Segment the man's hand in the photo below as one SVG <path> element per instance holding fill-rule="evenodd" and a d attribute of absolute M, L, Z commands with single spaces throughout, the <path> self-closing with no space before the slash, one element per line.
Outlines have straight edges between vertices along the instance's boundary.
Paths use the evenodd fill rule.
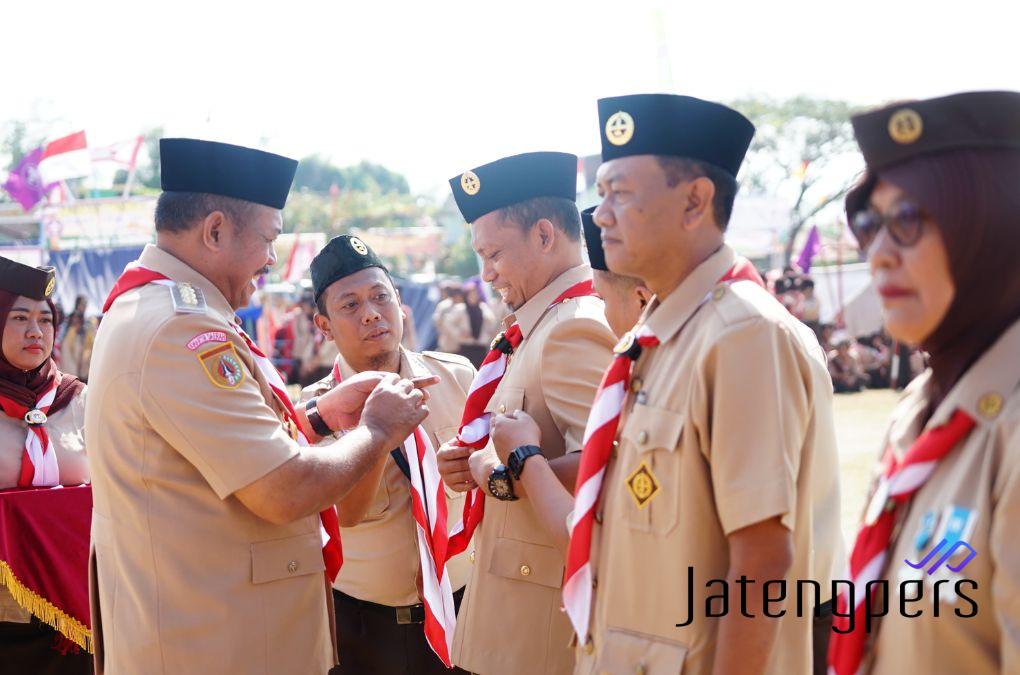
<path fill-rule="evenodd" d="M 387 373 L 375 371 L 366 371 L 357 374 L 343 381 L 336 387 L 318 397 L 316 406 L 324 422 L 333 430 L 348 429 L 356 425 L 360 418 L 365 401 L 380 382 L 387 377 Z"/>
<path fill-rule="evenodd" d="M 429 410 L 425 403 L 427 397 L 424 388 L 440 381 L 438 377 L 419 378 L 414 381 L 399 378 L 396 374 L 386 374 L 366 398 L 359 423 L 385 439 L 385 446 L 390 449 L 401 444 L 428 415 Z"/>
<path fill-rule="evenodd" d="M 466 492 L 478 486 L 471 474 L 468 462 L 469 456 L 474 452 L 473 448 L 460 445 L 454 440 L 443 444 L 437 452 L 437 460 L 438 470 L 444 481 L 451 489 L 460 492 Z"/>
<path fill-rule="evenodd" d="M 517 448 L 523 445 L 534 445 L 539 446 L 541 442 L 541 432 L 540 428 L 533 418 L 524 411 L 518 410 L 510 414 L 493 416 L 491 420 L 490 435 L 500 461 L 505 464 L 510 454 Z"/>

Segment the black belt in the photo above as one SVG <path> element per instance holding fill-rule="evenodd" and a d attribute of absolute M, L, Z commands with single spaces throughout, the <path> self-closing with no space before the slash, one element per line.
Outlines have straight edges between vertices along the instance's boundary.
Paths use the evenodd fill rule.
<path fill-rule="evenodd" d="M 334 589 L 334 597 L 345 604 L 356 606 L 360 609 L 393 618 L 398 625 L 417 624 L 425 623 L 425 612 L 423 603 L 408 606 L 398 607 L 387 606 L 355 598 Z M 457 600 L 463 593 L 463 588 L 453 593 Z"/>

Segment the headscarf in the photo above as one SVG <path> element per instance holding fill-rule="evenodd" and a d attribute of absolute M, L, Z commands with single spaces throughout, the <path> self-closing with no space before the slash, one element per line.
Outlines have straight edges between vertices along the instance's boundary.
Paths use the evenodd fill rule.
<path fill-rule="evenodd" d="M 48 410 L 50 415 L 67 406 L 74 397 L 81 392 L 85 385 L 77 378 L 59 371 L 52 357 L 52 344 L 50 344 L 51 355 L 41 366 L 29 371 L 24 371 L 11 364 L 0 350 L 0 395 L 8 398 L 31 409 L 57 378 L 58 385 L 54 401 Z M 0 334 L 5 329 L 9 314 L 19 296 L 10 292 L 0 289 Z M 52 301 L 46 300 L 56 321 L 57 311 Z"/>

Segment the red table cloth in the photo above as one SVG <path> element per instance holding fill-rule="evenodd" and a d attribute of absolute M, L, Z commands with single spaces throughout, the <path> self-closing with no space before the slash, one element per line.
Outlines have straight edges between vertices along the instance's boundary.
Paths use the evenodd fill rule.
<path fill-rule="evenodd" d="M 92 651 L 92 637 L 89 610 L 88 565 L 92 503 L 91 485 L 72 487 L 0 491 L 0 585 L 6 586 L 20 605 L 86 650 Z"/>

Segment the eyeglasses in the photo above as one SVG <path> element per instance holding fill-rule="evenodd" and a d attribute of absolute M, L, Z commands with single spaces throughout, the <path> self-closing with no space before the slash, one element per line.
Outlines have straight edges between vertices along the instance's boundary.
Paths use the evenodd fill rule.
<path fill-rule="evenodd" d="M 912 247 L 921 239 L 925 215 L 920 207 L 910 202 L 900 202 L 888 214 L 882 214 L 873 209 L 862 210 L 854 215 L 850 228 L 863 251 L 867 251 L 880 230 L 884 226 L 892 240 L 901 247 Z"/>

